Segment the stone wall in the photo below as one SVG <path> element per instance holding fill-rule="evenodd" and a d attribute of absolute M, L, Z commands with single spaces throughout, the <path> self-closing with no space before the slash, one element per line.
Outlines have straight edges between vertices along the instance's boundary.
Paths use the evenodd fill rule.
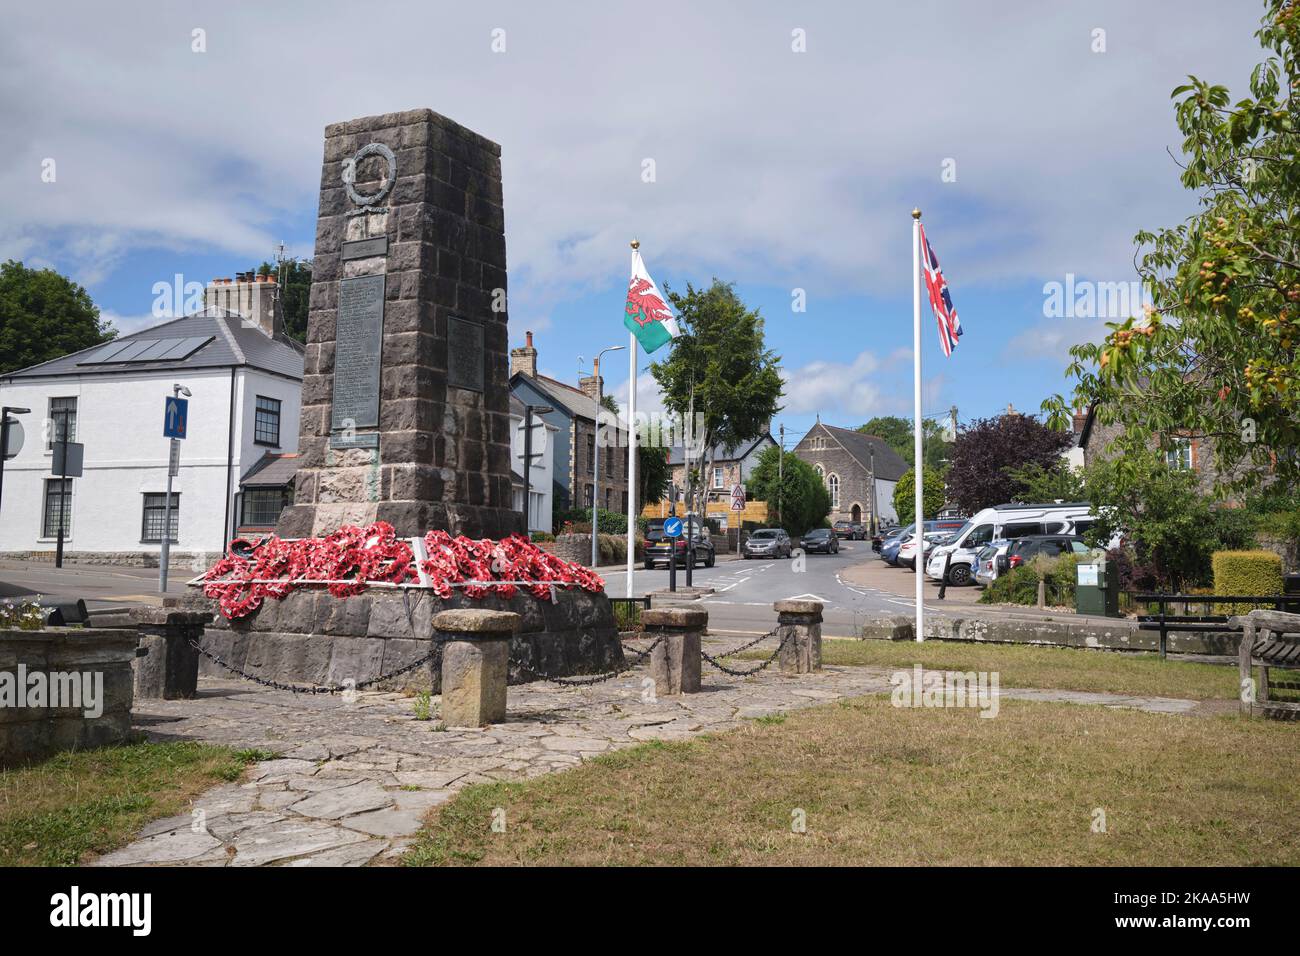
<path fill-rule="evenodd" d="M 535 664 L 548 673 L 562 676 L 603 671 L 623 661 L 621 644 L 608 597 L 574 588 L 556 589 L 556 603 L 521 592 L 509 599 L 491 595 L 476 600 L 458 591 L 446 600 L 421 589 L 373 589 L 354 597 L 336 598 L 324 590 L 302 588 L 279 600 L 266 600 L 255 614 L 231 622 L 218 615 L 203 635 L 203 649 L 257 676 L 286 682 L 324 684 L 371 680 L 406 666 L 435 650 L 434 667 L 421 666 L 384 685 L 389 688 L 439 691 L 437 650 L 431 642 L 431 617 L 440 610 L 468 608 L 510 611 L 520 614 L 520 627 L 511 643 L 512 683 L 536 679 L 517 664 Z M 202 676 L 229 677 L 229 673 L 205 657 L 199 667 Z M 207 606 L 202 596 L 190 600 L 193 606 Z"/>
<path fill-rule="evenodd" d="M 0 630 L 0 766 L 9 766 L 44 758 L 60 751 L 122 743 L 130 736 L 133 693 L 133 662 L 138 641 L 135 631 L 70 628 L 50 628 L 38 631 Z M 101 676 L 99 703 L 103 712 L 97 717 L 86 716 L 85 708 L 16 706 L 17 698 L 9 699 L 20 677 L 28 677 L 37 672 L 47 675 L 56 674 L 88 674 Z"/>
<path fill-rule="evenodd" d="M 126 567 L 158 568 L 160 562 L 158 552 L 114 551 L 64 551 L 64 562 L 71 563 Z M 221 558 L 218 552 L 188 552 L 171 550 L 169 558 L 169 568 L 199 574 Z M 54 564 L 56 557 L 55 550 L 23 551 L 0 552 L 0 559 Z"/>

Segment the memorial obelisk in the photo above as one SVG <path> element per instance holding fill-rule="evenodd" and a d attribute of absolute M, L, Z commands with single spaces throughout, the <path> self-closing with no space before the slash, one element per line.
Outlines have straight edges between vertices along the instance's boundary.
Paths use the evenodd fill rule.
<path fill-rule="evenodd" d="M 500 537 L 523 528 L 523 514 L 512 510 L 504 222 L 499 145 L 430 110 L 417 110 L 335 123 L 326 129 L 305 361 L 295 502 L 282 513 L 276 532 L 285 538 L 323 535 L 344 525 L 386 520 L 404 537 L 439 528 L 476 537 Z"/>

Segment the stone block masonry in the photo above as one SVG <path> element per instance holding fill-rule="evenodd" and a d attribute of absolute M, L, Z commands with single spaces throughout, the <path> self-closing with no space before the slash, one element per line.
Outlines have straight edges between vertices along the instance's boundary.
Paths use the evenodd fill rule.
<path fill-rule="evenodd" d="M 295 504 L 283 512 L 276 531 L 283 537 L 320 536 L 348 523 L 390 522 L 404 538 L 437 529 L 494 539 L 522 529 L 522 515 L 512 510 L 504 221 L 499 145 L 428 109 L 337 122 L 326 128 L 305 363 Z"/>
<path fill-rule="evenodd" d="M 138 639 L 135 630 L 79 628 L 50 628 L 39 631 L 0 630 L 0 768 L 41 759 L 61 751 L 109 745 L 124 742 L 130 736 L 133 695 L 133 665 Z M 70 692 L 69 677 L 89 676 L 92 683 L 80 680 L 82 694 L 78 706 L 53 706 L 69 702 L 64 696 L 51 697 L 51 675 L 58 675 L 61 695 Z M 32 675 L 45 675 L 46 689 L 43 701 L 32 696 Z M 24 694 L 13 697 L 20 674 L 28 679 Z M 89 701 L 83 694 L 87 688 L 98 699 Z"/>

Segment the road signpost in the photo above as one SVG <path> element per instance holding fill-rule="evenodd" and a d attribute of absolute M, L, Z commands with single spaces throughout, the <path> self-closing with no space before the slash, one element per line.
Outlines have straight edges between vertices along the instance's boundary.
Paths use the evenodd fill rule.
<path fill-rule="evenodd" d="M 683 529 L 683 523 L 681 519 L 674 516 L 665 520 L 663 527 L 663 533 L 670 541 L 669 570 L 669 592 L 676 592 L 676 539 L 681 537 Z M 673 505 L 675 511 L 675 499 Z"/>
<path fill-rule="evenodd" d="M 168 581 L 171 530 L 170 525 L 173 479 L 179 473 L 180 441 L 187 437 L 188 417 L 188 400 L 180 395 L 190 396 L 190 390 L 176 383 L 173 387 L 173 395 L 165 399 L 163 437 L 170 439 L 168 471 L 164 507 L 164 519 L 161 534 L 159 579 L 159 593 L 165 595 Z"/>

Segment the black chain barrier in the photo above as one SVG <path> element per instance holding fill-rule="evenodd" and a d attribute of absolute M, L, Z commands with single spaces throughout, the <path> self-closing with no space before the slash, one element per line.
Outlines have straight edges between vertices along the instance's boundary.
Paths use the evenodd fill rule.
<path fill-rule="evenodd" d="M 741 677 L 751 676 L 765 670 L 777 657 L 792 635 L 793 631 L 787 631 L 786 635 L 780 640 L 770 656 L 754 668 L 747 670 L 734 669 L 722 663 L 720 659 L 733 656 L 759 644 L 764 640 L 776 636 L 779 628 L 773 630 L 751 642 L 723 653 L 715 657 L 702 650 L 701 654 L 704 660 L 718 670 L 730 676 Z"/>
<path fill-rule="evenodd" d="M 661 635 L 642 651 L 632 650 L 637 658 L 630 663 L 626 663 L 622 668 L 593 675 L 586 675 L 579 677 L 567 677 L 550 675 L 522 661 L 512 661 L 510 665 L 520 670 L 533 675 L 545 681 L 567 686 L 589 686 L 608 680 L 626 673 L 642 663 L 665 638 Z"/>
<path fill-rule="evenodd" d="M 402 675 L 429 663 L 436 654 L 436 650 L 413 662 L 387 674 L 350 684 L 318 685 L 305 686 L 283 683 L 251 674 L 201 647 L 197 641 L 190 640 L 190 644 L 201 655 L 226 670 L 242 678 L 271 689 L 301 694 L 331 694 L 361 690 L 379 683 Z"/>

